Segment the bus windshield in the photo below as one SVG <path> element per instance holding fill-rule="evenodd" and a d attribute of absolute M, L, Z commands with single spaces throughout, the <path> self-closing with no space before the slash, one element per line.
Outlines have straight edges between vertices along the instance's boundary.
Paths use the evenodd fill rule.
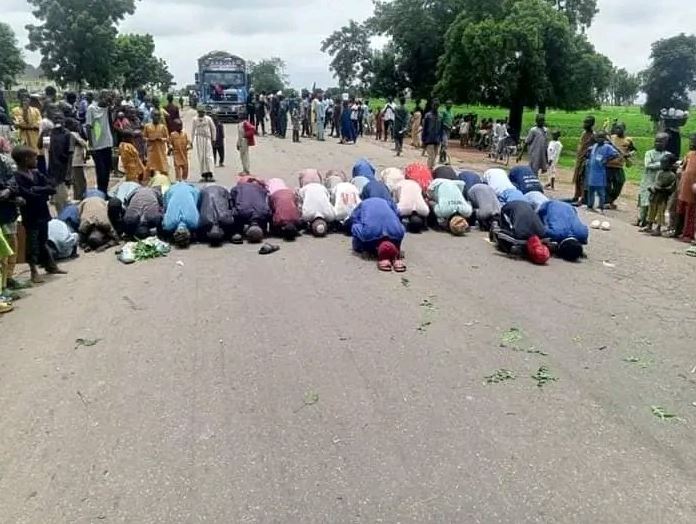
<path fill-rule="evenodd" d="M 245 74 L 242 72 L 219 71 L 221 72 L 212 71 L 214 72 L 205 72 L 203 75 L 203 83 L 211 85 L 218 85 L 225 89 L 230 88 L 241 87 L 245 85 Z"/>

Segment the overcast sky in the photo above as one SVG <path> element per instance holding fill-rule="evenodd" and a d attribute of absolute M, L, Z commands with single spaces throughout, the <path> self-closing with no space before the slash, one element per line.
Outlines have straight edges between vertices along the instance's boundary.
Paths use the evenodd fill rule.
<path fill-rule="evenodd" d="M 319 50 L 321 40 L 352 18 L 361 21 L 372 14 L 372 0 L 329 1 L 324 0 L 157 0 L 140 0 L 136 13 L 121 24 L 120 31 L 154 34 L 158 55 L 167 60 L 179 86 L 192 82 L 198 57 L 211 50 L 226 50 L 250 60 L 278 56 L 285 60 L 291 85 L 298 87 L 309 87 L 314 82 L 323 87 L 335 84 L 328 69 L 329 58 Z M 618 66 L 636 73 L 647 65 L 651 42 L 683 32 L 696 33 L 696 2 L 680 0 L 599 0 L 600 12 L 589 32 L 591 41 Z M 22 47 L 27 43 L 25 25 L 35 21 L 25 0 L 1 0 L 0 20 L 9 23 L 15 31 Z M 36 66 L 40 57 L 25 50 L 25 59 Z"/>

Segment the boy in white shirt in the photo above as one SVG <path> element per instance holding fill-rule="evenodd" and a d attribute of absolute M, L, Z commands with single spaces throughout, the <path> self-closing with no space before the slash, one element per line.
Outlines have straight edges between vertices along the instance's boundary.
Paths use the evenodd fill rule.
<path fill-rule="evenodd" d="M 551 134 L 553 140 L 549 142 L 547 155 L 549 163 L 548 174 L 549 172 L 549 182 L 546 186 L 546 188 L 555 189 L 555 181 L 558 163 L 562 153 L 563 145 L 560 141 L 561 131 L 555 131 Z"/>

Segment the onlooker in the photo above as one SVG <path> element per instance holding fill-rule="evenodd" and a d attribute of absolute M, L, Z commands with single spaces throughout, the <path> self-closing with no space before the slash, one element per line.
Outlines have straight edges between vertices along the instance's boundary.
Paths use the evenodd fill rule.
<path fill-rule="evenodd" d="M 113 137 L 111 127 L 111 122 L 109 111 L 110 93 L 105 90 L 101 90 L 97 104 L 93 104 L 88 107 L 86 115 L 86 126 L 91 153 L 95 166 L 97 181 L 97 186 L 99 190 L 106 194 L 108 191 L 109 180 L 112 166 L 112 159 Z"/>
<path fill-rule="evenodd" d="M 26 146 L 19 146 L 13 150 L 12 157 L 18 167 L 15 176 L 19 196 L 24 200 L 24 204 L 21 208 L 22 222 L 26 232 L 27 246 L 27 260 L 29 264 L 32 282 L 41 284 L 44 280 L 39 273 L 39 266 L 43 266 L 48 274 L 66 274 L 55 263 L 48 248 L 48 224 L 51 219 L 48 203 L 49 197 L 55 194 L 55 190 L 49 183 L 45 176 L 37 170 L 37 153 Z"/>
<path fill-rule="evenodd" d="M 424 149 L 428 156 L 428 167 L 432 170 L 436 163 L 439 153 L 442 137 L 442 124 L 439 113 L 439 100 L 435 98 L 432 102 L 432 110 L 426 114 L 423 124 L 422 137 L 422 141 Z M 385 133 L 387 133 L 386 120 L 385 121 Z"/>

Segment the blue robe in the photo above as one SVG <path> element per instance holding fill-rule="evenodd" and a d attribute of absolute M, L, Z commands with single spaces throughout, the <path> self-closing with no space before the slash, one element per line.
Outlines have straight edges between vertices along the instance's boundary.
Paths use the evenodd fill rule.
<path fill-rule="evenodd" d="M 545 227 L 545 236 L 555 242 L 560 242 L 571 237 L 576 238 L 581 244 L 587 244 L 589 236 L 589 229 L 580 219 L 576 208 L 565 202 L 555 200 L 551 200 L 541 205 L 537 212 Z"/>
<path fill-rule="evenodd" d="M 387 186 L 382 182 L 373 179 L 364 186 L 361 192 L 360 196 L 361 200 L 366 200 L 370 198 L 381 198 L 389 202 L 393 202 L 392 195 Z"/>
<path fill-rule="evenodd" d="M 354 211 L 351 217 L 351 232 L 353 240 L 353 249 L 358 252 L 367 252 L 376 250 L 379 242 L 385 239 L 389 240 L 399 247 L 405 235 L 405 230 L 394 204 L 381 198 L 370 198 L 362 201 Z"/>
<path fill-rule="evenodd" d="M 514 166 L 509 173 L 509 179 L 516 188 L 524 194 L 532 191 L 536 191 L 542 193 L 544 189 L 542 184 L 538 177 L 529 166 Z"/>
<path fill-rule="evenodd" d="M 474 172 L 470 171 L 460 171 L 457 178 L 465 183 L 465 189 L 464 194 L 466 196 L 470 188 L 477 184 L 482 183 L 482 179 L 480 175 Z"/>
<path fill-rule="evenodd" d="M 181 225 L 184 225 L 191 233 L 197 229 L 199 221 L 198 201 L 200 197 L 200 193 L 199 189 L 187 183 L 180 182 L 171 186 L 164 196 L 165 212 L 162 224 L 164 231 L 172 233 Z"/>
<path fill-rule="evenodd" d="M 74 204 L 71 204 L 64 207 L 62 211 L 58 214 L 57 219 L 62 221 L 66 223 L 73 231 L 78 231 L 80 223 L 80 216 L 78 206 Z"/>
<path fill-rule="evenodd" d="M 355 142 L 357 137 L 356 138 L 355 131 L 351 119 L 351 110 L 343 110 L 341 114 L 341 135 L 344 140 L 350 142 Z"/>

